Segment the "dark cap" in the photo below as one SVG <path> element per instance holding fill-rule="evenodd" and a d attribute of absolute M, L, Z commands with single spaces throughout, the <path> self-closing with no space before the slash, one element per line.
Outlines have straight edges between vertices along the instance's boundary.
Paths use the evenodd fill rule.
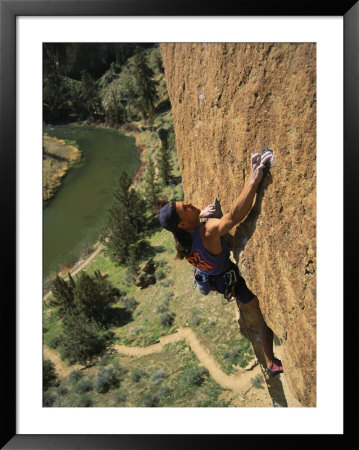
<path fill-rule="evenodd" d="M 159 219 L 161 226 L 174 234 L 178 232 L 177 226 L 180 222 L 181 220 L 177 214 L 176 209 L 176 202 L 172 200 L 173 201 L 171 201 L 161 208 L 159 215 Z"/>

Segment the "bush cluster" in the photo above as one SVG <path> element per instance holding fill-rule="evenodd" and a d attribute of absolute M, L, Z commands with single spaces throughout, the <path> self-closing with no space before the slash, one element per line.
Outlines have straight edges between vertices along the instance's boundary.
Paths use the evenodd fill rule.
<path fill-rule="evenodd" d="M 106 369 L 102 367 L 98 372 L 95 384 L 95 390 L 99 393 L 107 393 L 111 389 L 115 388 L 119 386 L 121 380 L 121 376 L 122 372 L 120 368 L 115 366 Z"/>
<path fill-rule="evenodd" d="M 130 376 L 131 381 L 135 382 L 136 383 L 140 381 L 140 380 L 146 376 L 146 372 L 143 369 L 139 368 L 133 371 Z"/>
<path fill-rule="evenodd" d="M 173 324 L 175 316 L 175 315 L 173 312 L 169 311 L 167 312 L 166 312 L 160 316 L 160 323 L 162 327 L 169 327 Z"/>
<path fill-rule="evenodd" d="M 156 394 L 150 393 L 146 393 L 143 398 L 143 402 L 144 406 L 149 407 L 156 407 L 158 404 L 160 399 L 159 398 Z"/>
<path fill-rule="evenodd" d="M 75 370 L 71 372 L 69 376 L 69 380 L 73 383 L 75 383 L 79 381 L 83 376 L 83 372 L 80 370 Z"/>
<path fill-rule="evenodd" d="M 122 298 L 122 303 L 123 303 L 126 310 L 131 312 L 134 311 L 139 304 L 133 296 L 129 297 L 126 297 Z"/>
<path fill-rule="evenodd" d="M 192 385 L 200 386 L 204 381 L 205 380 L 205 376 L 209 376 L 208 370 L 204 367 L 195 367 L 187 370 L 184 377 L 186 384 L 191 386 Z"/>
<path fill-rule="evenodd" d="M 55 369 L 55 365 L 49 360 L 44 360 L 43 363 L 43 390 L 45 391 L 50 387 L 59 385 L 59 383 Z"/>
<path fill-rule="evenodd" d="M 157 383 L 161 381 L 165 378 L 166 378 L 166 374 L 164 370 L 162 369 L 160 369 L 152 378 L 153 382 Z"/>
<path fill-rule="evenodd" d="M 76 393 L 79 394 L 83 394 L 92 390 L 93 388 L 93 386 L 90 380 L 84 380 L 82 381 L 76 385 L 75 390 Z"/>

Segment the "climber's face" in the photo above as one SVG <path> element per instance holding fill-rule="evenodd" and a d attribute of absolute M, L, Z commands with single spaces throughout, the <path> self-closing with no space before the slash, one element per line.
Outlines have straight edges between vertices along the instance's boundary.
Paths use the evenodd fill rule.
<path fill-rule="evenodd" d="M 181 221 L 178 225 L 179 228 L 185 228 L 192 227 L 196 225 L 197 225 L 200 212 L 201 211 L 190 203 L 178 202 L 176 202 L 176 211 L 178 216 L 180 217 Z"/>

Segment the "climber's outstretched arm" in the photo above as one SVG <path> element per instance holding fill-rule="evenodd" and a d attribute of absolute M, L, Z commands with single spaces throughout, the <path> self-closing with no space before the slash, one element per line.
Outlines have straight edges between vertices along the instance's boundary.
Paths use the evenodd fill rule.
<path fill-rule="evenodd" d="M 257 153 L 251 154 L 251 170 L 249 180 L 245 185 L 243 190 L 232 206 L 230 212 L 226 214 L 220 219 L 209 219 L 206 225 L 206 237 L 211 237 L 222 236 L 229 232 L 232 228 L 244 220 L 252 207 L 254 198 L 259 184 L 263 176 L 263 170 L 266 164 L 272 156 L 272 152 L 269 151 L 263 154 Z"/>

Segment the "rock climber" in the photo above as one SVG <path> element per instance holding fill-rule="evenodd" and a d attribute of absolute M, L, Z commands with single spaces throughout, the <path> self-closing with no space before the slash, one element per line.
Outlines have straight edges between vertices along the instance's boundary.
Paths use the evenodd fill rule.
<path fill-rule="evenodd" d="M 159 219 L 161 226 L 171 232 L 175 238 L 177 253 L 176 259 L 185 259 L 195 267 L 195 280 L 201 293 L 206 295 L 212 290 L 222 293 L 228 299 L 234 297 L 240 311 L 255 309 L 260 315 L 260 336 L 267 367 L 266 371 L 271 377 L 283 372 L 282 362 L 273 355 L 273 332 L 267 325 L 261 312 L 258 299 L 248 288 L 244 279 L 240 276 L 238 268 L 230 259 L 230 251 L 225 236 L 231 229 L 242 222 L 251 210 L 257 189 L 263 177 L 263 172 L 273 155 L 272 151 L 268 150 L 263 153 L 255 153 L 251 155 L 251 168 L 249 180 L 228 213 L 219 218 L 216 214 L 216 204 L 207 206 L 207 219 L 203 220 L 204 213 L 190 203 L 179 201 L 172 201 L 163 206 L 159 214 Z M 210 215 L 212 208 L 214 213 Z"/>

